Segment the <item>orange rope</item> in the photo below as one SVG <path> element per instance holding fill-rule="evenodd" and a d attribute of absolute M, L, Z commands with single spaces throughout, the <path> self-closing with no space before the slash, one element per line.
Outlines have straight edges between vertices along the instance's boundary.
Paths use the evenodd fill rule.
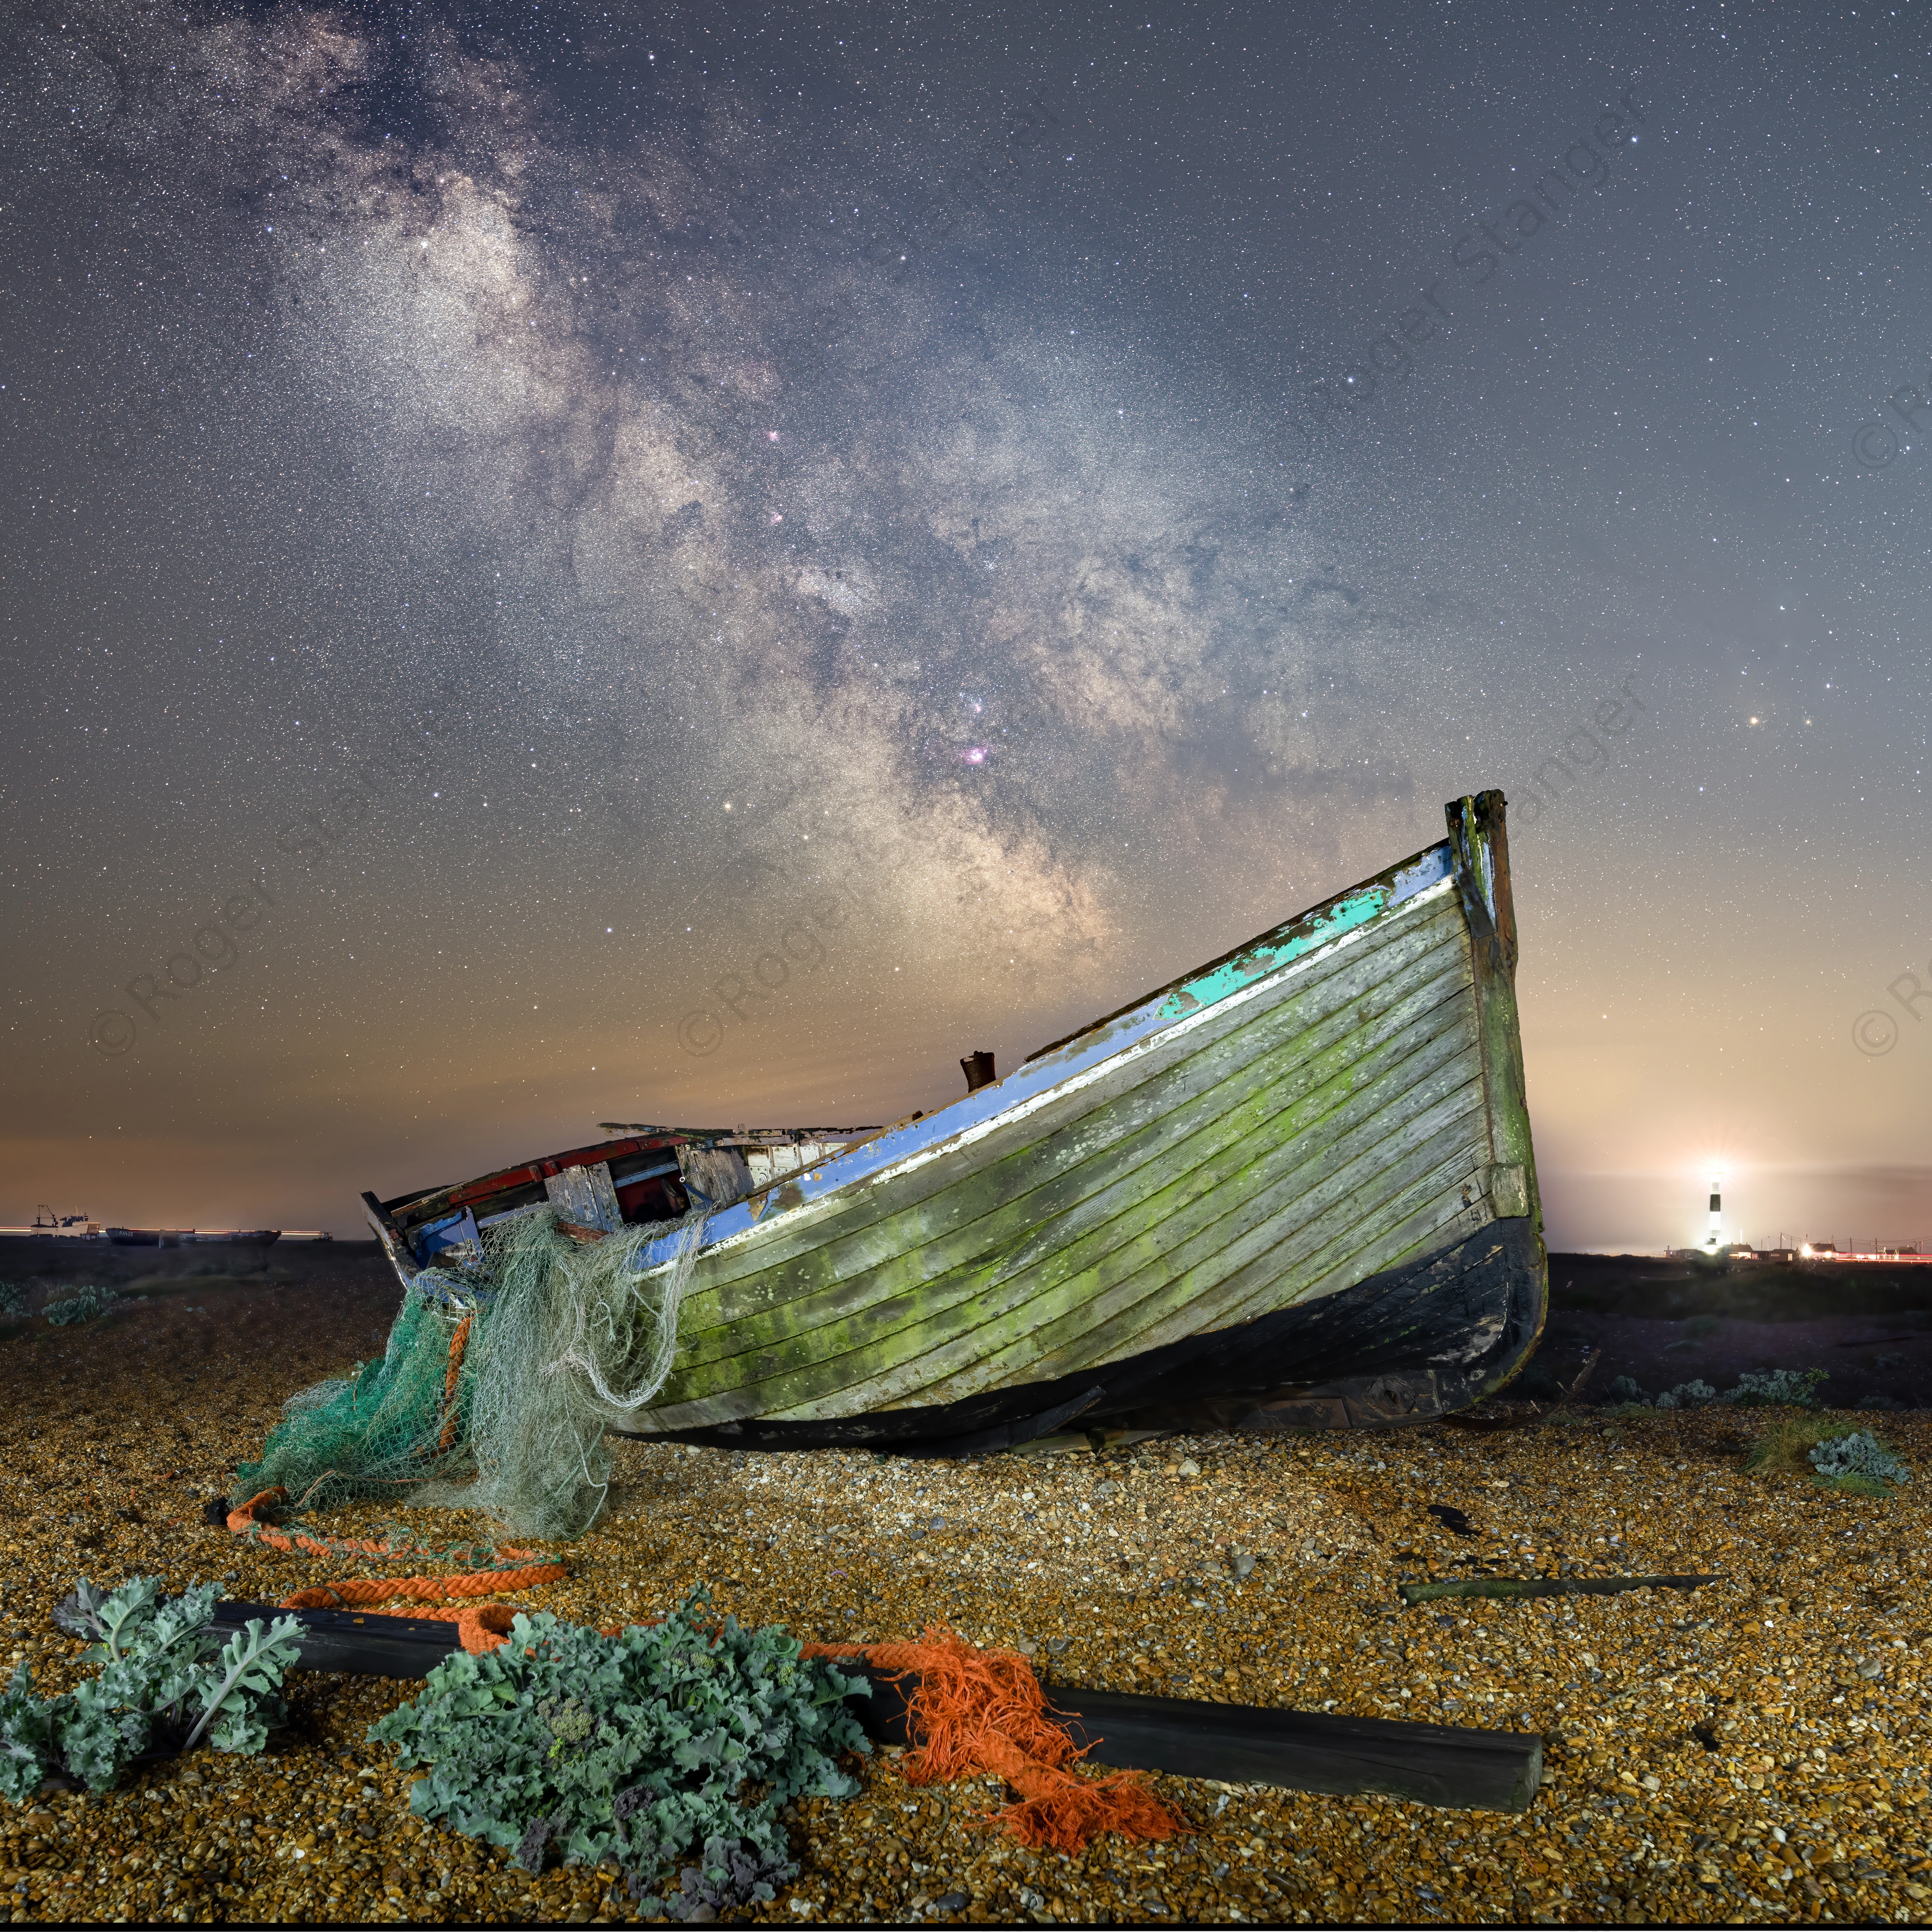
<path fill-rule="evenodd" d="M 297 1592 L 283 1607 L 326 1607 L 380 1602 L 398 1597 L 419 1600 L 489 1594 L 538 1586 L 560 1580 L 568 1574 L 567 1564 L 535 1561 L 517 1567 L 457 1574 L 454 1575 L 347 1580 L 321 1588 L 325 1594 L 308 1601 L 311 1592 Z M 284 1489 L 271 1488 L 228 1513 L 226 1524 L 230 1531 L 292 1553 L 298 1547 L 323 1556 L 353 1552 L 394 1559 L 418 1553 L 367 1539 L 319 1539 L 301 1532 L 281 1532 L 266 1526 L 256 1512 L 286 1497 Z M 512 1549 L 502 1552 L 512 1558 L 535 1558 L 538 1552 Z"/>
<path fill-rule="evenodd" d="M 346 1580 L 296 1591 L 278 1605 L 283 1609 L 344 1608 L 404 1599 L 419 1602 L 490 1594 L 532 1588 L 560 1580 L 568 1574 L 567 1564 L 537 1562 L 519 1567 L 441 1576 Z M 350 1551 L 392 1558 L 410 1554 L 368 1540 L 324 1540 L 298 1532 L 290 1534 L 270 1529 L 255 1512 L 285 1498 L 286 1492 L 277 1487 L 262 1492 L 227 1515 L 228 1528 L 287 1552 L 299 1547 L 318 1554 L 334 1555 Z M 418 1611 L 418 1619 L 456 1622 L 461 1647 L 473 1654 L 488 1651 L 506 1640 L 517 1612 L 512 1606 L 483 1604 Z M 536 1552 L 510 1550 L 510 1556 L 533 1556 Z"/>
<path fill-rule="evenodd" d="M 447 1450 L 454 1442 L 458 1426 L 458 1411 L 454 1401 L 458 1378 L 473 1318 L 471 1314 L 465 1314 L 452 1336 L 446 1372 L 444 1401 L 448 1414 L 440 1440 L 439 1448 Z"/>
<path fill-rule="evenodd" d="M 556 1581 L 568 1574 L 568 1565 L 559 1563 L 491 1571 L 462 1573 L 446 1576 L 344 1580 L 332 1585 L 312 1586 L 286 1600 L 285 1607 L 343 1607 L 369 1605 L 399 1598 L 424 1601 L 484 1595 L 536 1587 Z"/>
<path fill-rule="evenodd" d="M 1001 1776 L 1020 1798 L 1000 1817 L 1020 1843 L 1074 1853 L 1104 1830 L 1132 1838 L 1164 1840 L 1190 1828 L 1157 1797 L 1140 1772 L 1120 1772 L 1096 1778 L 1078 1777 L 1068 1766 L 1084 1754 L 1053 1718 L 1040 1685 L 1027 1660 L 1014 1652 L 980 1650 L 944 1628 L 929 1628 L 919 1643 L 861 1646 L 807 1643 L 802 1654 L 832 1660 L 857 1655 L 878 1667 L 918 1676 L 908 1708 L 916 1748 L 904 1768 L 908 1784 L 927 1784 L 989 1773 Z"/>

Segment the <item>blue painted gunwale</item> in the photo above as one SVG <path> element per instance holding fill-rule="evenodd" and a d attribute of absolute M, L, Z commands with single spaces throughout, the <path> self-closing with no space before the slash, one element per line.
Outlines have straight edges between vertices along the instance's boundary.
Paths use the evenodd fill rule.
<path fill-rule="evenodd" d="M 1106 1064 L 1156 1041 L 1238 994 L 1252 992 L 1454 878 L 1452 848 L 1446 839 L 1363 885 L 1356 886 L 1251 941 L 1233 953 L 1019 1066 L 1013 1072 L 918 1120 L 898 1125 L 854 1149 L 773 1184 L 758 1215 L 743 1201 L 718 1211 L 706 1224 L 699 1250 L 707 1253 L 769 1230 L 795 1212 L 842 1190 L 913 1167 L 942 1150 L 979 1138 L 1005 1118 L 1022 1115 Z M 637 1257 L 640 1274 L 672 1262 L 682 1238 L 674 1234 L 647 1245 Z"/>

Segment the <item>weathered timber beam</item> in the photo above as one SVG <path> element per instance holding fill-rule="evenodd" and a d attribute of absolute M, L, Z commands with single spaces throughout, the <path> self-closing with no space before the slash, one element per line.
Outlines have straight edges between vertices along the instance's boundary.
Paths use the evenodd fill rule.
<path fill-rule="evenodd" d="M 1449 1598 L 1526 1598 L 1580 1594 L 1606 1595 L 1651 1587 L 1689 1589 L 1723 1579 L 1717 1575 L 1681 1575 L 1606 1579 L 1557 1578 L 1554 1579 L 1476 1578 L 1400 1585 L 1399 1594 L 1410 1606 L 1424 1602 Z"/>
<path fill-rule="evenodd" d="M 458 1646 L 457 1626 L 450 1622 L 369 1614 L 349 1610 L 307 1610 L 289 1611 L 268 1604 L 225 1600 L 215 1606 L 212 1628 L 224 1636 L 242 1628 L 251 1618 L 269 1624 L 279 1617 L 294 1616 L 302 1625 L 297 1668 L 410 1679 L 425 1677 Z"/>
<path fill-rule="evenodd" d="M 1055 1717 L 1093 1764 L 1335 1795 L 1380 1795 L 1443 1808 L 1520 1811 L 1527 1809 L 1542 1778 L 1543 1739 L 1537 1736 L 1050 1686 L 1047 1694 Z M 908 1743 L 904 1684 L 886 1672 L 858 1665 L 874 1686 L 870 1700 L 854 1700 L 855 1713 L 871 1736 L 884 1744 Z"/>
<path fill-rule="evenodd" d="M 1526 1810 L 1541 1779 L 1543 1744 L 1540 1736 L 1053 1687 L 1048 1692 L 1057 1717 L 1094 1764 L 1338 1795 L 1378 1794 L 1442 1807 L 1518 1811 Z M 262 1604 L 226 1602 L 217 1606 L 214 1628 L 226 1633 L 251 1618 L 293 1614 L 302 1623 L 299 1668 L 406 1678 L 423 1678 L 457 1647 L 454 1624 L 331 1610 L 280 1611 Z M 910 1742 L 906 1699 L 912 1680 L 854 1660 L 838 1667 L 869 1681 L 872 1696 L 854 1700 L 854 1713 L 874 1742 L 904 1746 Z"/>

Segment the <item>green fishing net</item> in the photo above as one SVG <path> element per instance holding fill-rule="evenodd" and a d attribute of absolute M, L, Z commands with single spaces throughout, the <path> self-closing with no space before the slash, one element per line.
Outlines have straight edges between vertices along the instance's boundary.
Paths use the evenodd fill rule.
<path fill-rule="evenodd" d="M 604 1432 L 650 1401 L 668 1378 L 676 1347 L 678 1308 L 695 1261 L 707 1214 L 701 1209 L 676 1222 L 622 1227 L 589 1244 L 559 1232 L 556 1210 L 544 1206 L 484 1231 L 482 1247 L 446 1252 L 442 1264 L 418 1274 L 406 1292 L 381 1358 L 291 1397 L 258 1460 L 237 1472 L 237 1501 L 278 1486 L 298 1510 L 374 1496 L 489 1511 L 513 1534 L 547 1539 L 576 1536 L 595 1520 L 607 1495 L 610 1464 Z M 674 1234 L 674 1257 L 640 1275 L 635 1270 L 641 1250 Z"/>

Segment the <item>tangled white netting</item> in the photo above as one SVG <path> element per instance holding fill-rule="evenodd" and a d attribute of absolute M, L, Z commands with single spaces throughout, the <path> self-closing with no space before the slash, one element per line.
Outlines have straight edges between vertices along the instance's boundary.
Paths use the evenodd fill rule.
<path fill-rule="evenodd" d="M 596 1518 L 608 1492 L 610 1461 L 604 1433 L 650 1402 L 668 1378 L 676 1350 L 679 1312 L 711 1210 L 701 1208 L 678 1221 L 623 1228 L 587 1243 L 560 1231 L 557 1213 L 545 1206 L 484 1231 L 481 1256 L 419 1273 L 406 1294 L 382 1358 L 349 1379 L 321 1383 L 292 1397 L 260 1461 L 238 1472 L 244 1492 L 278 1485 L 303 1507 L 373 1494 L 489 1511 L 514 1534 L 553 1538 L 578 1535 Z M 640 1251 L 670 1234 L 679 1238 L 671 1260 L 639 1275 Z"/>

